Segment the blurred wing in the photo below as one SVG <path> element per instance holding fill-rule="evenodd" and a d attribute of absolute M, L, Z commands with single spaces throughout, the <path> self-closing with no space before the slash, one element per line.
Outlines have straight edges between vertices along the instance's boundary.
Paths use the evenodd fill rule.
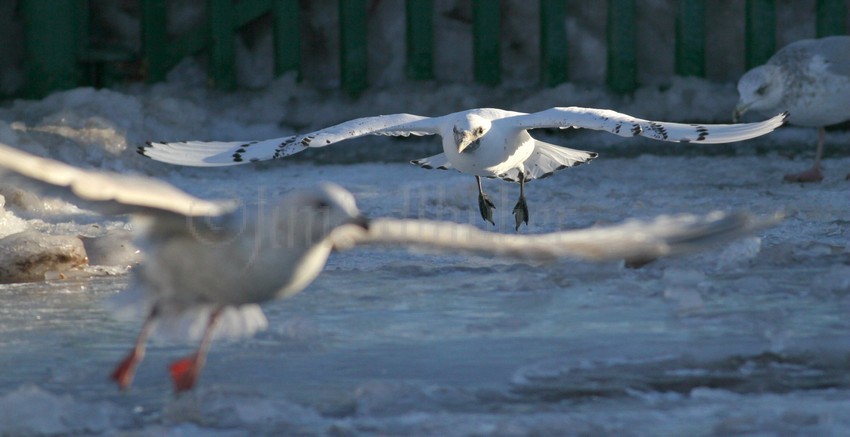
<path fill-rule="evenodd" d="M 515 124 L 520 129 L 571 127 L 607 131 L 623 137 L 642 136 L 657 140 L 675 142 L 696 142 L 708 144 L 725 143 L 746 140 L 769 133 L 782 125 L 788 116 L 787 111 L 765 121 L 756 123 L 724 124 L 686 124 L 650 121 L 636 118 L 610 110 L 575 107 L 557 107 L 535 113 L 513 117 L 504 120 Z"/>
<path fill-rule="evenodd" d="M 71 193 L 79 200 L 75 203 L 85 208 L 108 214 L 142 213 L 153 214 L 171 213 L 187 217 L 216 216 L 232 211 L 236 205 L 225 202 L 216 202 L 203 200 L 190 195 L 169 184 L 152 178 L 81 169 L 53 160 L 36 156 L 0 143 L 0 171 L 3 180 L 24 177 L 26 183 L 39 185 L 39 189 L 50 192 L 60 191 L 64 194 Z M 18 174 L 12 176 L 9 171 Z"/>
<path fill-rule="evenodd" d="M 356 119 L 310 133 L 260 141 L 207 142 L 201 141 L 149 142 L 138 148 L 138 153 L 158 161 L 180 165 L 206 167 L 235 165 L 259 161 L 277 159 L 297 153 L 312 147 L 323 147 L 341 141 L 368 135 L 382 135 L 393 136 L 426 135 L 437 134 L 436 130 L 424 124 L 415 130 L 409 130 L 409 126 L 401 129 L 394 129 L 395 126 L 428 119 L 422 116 L 407 114 L 395 114 Z"/>
<path fill-rule="evenodd" d="M 342 249 L 358 244 L 402 245 L 453 253 L 462 252 L 473 254 L 505 257 L 528 261 L 548 261 L 560 258 L 570 258 L 596 261 L 624 259 L 628 262 L 642 262 L 661 257 L 697 250 L 742 236 L 776 223 L 780 218 L 758 219 L 748 214 L 715 212 L 704 216 L 686 215 L 660 216 L 650 221 L 630 220 L 618 225 L 534 235 L 514 235 L 494 233 L 480 230 L 472 226 L 446 222 L 415 220 L 377 219 L 371 222 L 368 231 L 357 232 L 353 227 L 333 236 L 335 244 Z"/>

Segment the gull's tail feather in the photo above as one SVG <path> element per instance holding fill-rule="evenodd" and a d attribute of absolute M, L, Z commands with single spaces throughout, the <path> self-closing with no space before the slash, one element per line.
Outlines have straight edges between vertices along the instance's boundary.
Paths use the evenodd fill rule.
<path fill-rule="evenodd" d="M 419 166 L 425 169 L 437 169 L 444 170 L 451 169 L 452 166 L 447 157 L 444 153 L 440 153 L 429 157 L 418 159 L 410 161 L 411 164 Z"/>
<path fill-rule="evenodd" d="M 531 155 L 523 164 L 523 175 L 526 181 L 537 179 L 543 179 L 550 176 L 557 171 L 589 162 L 596 158 L 599 155 L 595 152 L 572 149 L 547 143 L 539 140 L 535 140 L 535 148 Z M 519 182 L 519 168 L 515 168 L 497 177 L 512 182 Z"/>

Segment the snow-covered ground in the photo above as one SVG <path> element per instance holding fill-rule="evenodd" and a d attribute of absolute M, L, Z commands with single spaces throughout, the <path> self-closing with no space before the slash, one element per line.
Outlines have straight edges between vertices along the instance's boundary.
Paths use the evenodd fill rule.
<path fill-rule="evenodd" d="M 850 349 L 850 260 L 848 243 L 849 133 L 829 132 L 824 182 L 807 185 L 782 183 L 782 174 L 808 168 L 814 151 L 815 131 L 788 127 L 743 144 L 709 146 L 665 144 L 595 132 L 538 132 L 550 142 L 601 152 L 596 161 L 529 184 L 530 233 L 576 228 L 668 213 L 742 209 L 764 215 L 784 210 L 788 218 L 774 228 L 715 250 L 628 269 L 620 263 L 596 264 L 565 261 L 541 267 L 477 258 L 363 249 L 335 254 L 318 280 L 295 298 L 265 304 L 271 329 L 248 340 L 215 343 L 196 392 L 174 397 L 166 371 L 167 363 L 191 350 L 187 344 L 152 345 L 130 392 L 120 394 L 106 377 L 132 343 L 141 322 L 115 321 L 100 303 L 127 285 L 126 265 L 135 261 L 125 217 L 103 218 L 61 202 L 3 188 L 6 203 L 0 221 L 0 237 L 28 229 L 54 235 L 96 237 L 85 246 L 105 265 L 49 274 L 47 281 L 0 285 L 0 434 L 250 435 L 263 434 L 501 435 L 554 434 L 677 435 L 805 434 L 840 435 L 850 430 L 848 356 Z M 177 168 L 143 159 L 133 149 L 147 139 L 259 139 L 315 129 L 358 116 L 402 112 L 436 115 L 471 107 L 492 106 L 527 111 L 570 105 L 606 107 L 646 118 L 673 121 L 728 122 L 736 97 L 733 85 L 677 78 L 665 90 L 650 86 L 625 99 L 595 88 L 569 84 L 553 89 L 490 89 L 471 85 L 401 84 L 373 89 L 357 100 L 282 78 L 263 91 L 222 94 L 204 89 L 202 69 L 189 61 L 173 72 L 168 83 L 99 91 L 78 88 L 36 101 L 13 101 L 0 108 L 0 142 L 81 166 L 145 174 L 164 179 L 199 196 L 251 198 L 329 180 L 351 189 L 365 215 L 432 218 L 468 222 L 486 229 L 478 216 L 474 178 L 454 172 L 427 171 L 404 163 L 439 151 L 436 139 L 367 138 L 309 152 L 287 161 L 224 169 Z M 510 210 L 519 187 L 499 181 L 485 182 L 497 206 L 496 230 L 512 233 Z"/>

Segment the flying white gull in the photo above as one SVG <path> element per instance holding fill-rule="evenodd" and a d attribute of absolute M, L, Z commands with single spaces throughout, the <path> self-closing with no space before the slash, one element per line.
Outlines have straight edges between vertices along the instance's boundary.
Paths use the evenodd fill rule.
<path fill-rule="evenodd" d="M 785 175 L 785 180 L 793 182 L 816 182 L 822 180 L 821 161 L 825 132 L 824 127 L 850 120 L 850 36 L 834 36 L 818 39 L 800 40 L 787 45 L 771 57 L 766 64 L 754 68 L 744 74 L 738 82 L 739 101 L 732 117 L 736 119 L 748 110 L 754 110 L 768 115 L 781 111 L 790 111 L 788 122 L 795 125 L 818 128 L 818 139 L 815 160 L 811 168 L 803 172 Z"/>
<path fill-rule="evenodd" d="M 170 142 L 149 142 L 139 147 L 138 152 L 157 161 L 190 166 L 225 166 L 286 157 L 312 147 L 322 147 L 341 141 L 368 135 L 408 136 L 438 135 L 442 137 L 443 153 L 410 162 L 427 169 L 453 169 L 476 176 L 479 193 L 478 203 L 482 218 L 491 223 L 494 204 L 483 190 L 480 177 L 499 178 L 520 184 L 520 196 L 513 210 L 517 231 L 523 222 L 528 223 L 528 210 L 524 192 L 524 182 L 547 177 L 556 171 L 591 161 L 598 153 L 571 149 L 539 141 L 530 136 L 528 130 L 539 128 L 583 128 L 607 131 L 624 137 L 643 136 L 658 140 L 676 142 L 724 143 L 745 140 L 769 133 L 781 125 L 786 115 L 782 114 L 761 123 L 726 125 L 708 125 L 669 123 L 643 120 L 609 110 L 575 107 L 557 107 L 531 114 L 488 108 L 473 109 L 432 118 L 408 114 L 396 114 L 356 119 L 311 133 L 261 141 L 212 142 L 194 141 Z"/>
<path fill-rule="evenodd" d="M 313 189 L 292 191 L 275 202 L 249 209 L 232 202 L 209 201 L 195 198 L 160 180 L 76 168 L 59 162 L 35 156 L 0 144 L 0 167 L 18 174 L 0 174 L 5 181 L 21 179 L 65 196 L 72 192 L 79 206 L 112 214 L 131 213 L 134 219 L 145 259 L 135 272 L 131 288 L 116 297 L 126 305 L 145 308 L 147 316 L 132 350 L 118 365 L 111 376 L 123 390 L 131 384 L 137 364 L 143 359 L 147 338 L 155 328 L 180 327 L 179 322 L 194 322 L 195 330 L 181 333 L 201 340 L 195 353 L 170 365 L 175 391 L 191 390 L 200 372 L 214 334 L 248 335 L 266 327 L 266 320 L 257 304 L 294 295 L 309 285 L 319 274 L 332 250 L 370 244 L 422 247 L 438 251 L 506 257 L 524 261 L 541 262 L 565 257 L 590 260 L 624 260 L 640 262 L 693 250 L 735 238 L 774 223 L 775 219 L 760 220 L 746 214 L 724 214 L 663 216 L 651 221 L 628 221 L 619 225 L 535 235 L 503 235 L 449 222 L 385 219 L 366 220 L 359 212 L 351 194 L 337 185 L 323 184 Z"/>

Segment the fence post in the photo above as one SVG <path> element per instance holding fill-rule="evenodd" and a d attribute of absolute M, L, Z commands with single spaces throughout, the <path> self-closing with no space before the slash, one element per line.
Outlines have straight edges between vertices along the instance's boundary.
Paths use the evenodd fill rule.
<path fill-rule="evenodd" d="M 772 56 L 775 50 L 776 40 L 776 13 L 774 0 L 746 0 L 745 46 L 745 60 L 746 68 L 750 69 L 763 64 Z"/>
<path fill-rule="evenodd" d="M 406 0 L 406 46 L 407 50 L 406 71 L 408 78 L 415 80 L 429 80 L 434 78 L 433 65 L 433 15 L 432 0 Z"/>
<path fill-rule="evenodd" d="M 607 38 L 608 45 L 607 52 L 607 86 L 616 93 L 628 93 L 634 91 L 637 87 L 636 38 L 636 27 L 635 23 L 636 13 L 635 0 L 609 0 L 608 5 Z"/>
<path fill-rule="evenodd" d="M 847 33 L 847 9 L 844 4 L 844 0 L 818 0 L 816 10 L 816 34 L 818 38 L 834 35 L 843 35 Z"/>
<path fill-rule="evenodd" d="M 25 97 L 40 98 L 52 91 L 72 88 L 78 85 L 82 72 L 76 55 L 79 46 L 77 12 L 87 13 L 87 11 L 78 11 L 76 0 L 23 0 L 20 5 L 24 23 L 24 45 L 26 56 L 26 80 L 23 91 Z"/>
<path fill-rule="evenodd" d="M 366 16 L 366 0 L 339 0 L 340 42 L 340 57 L 341 79 L 342 88 L 350 94 L 356 95 L 366 89 L 368 83 L 367 70 L 367 39 Z"/>
<path fill-rule="evenodd" d="M 275 75 L 279 76 L 289 71 L 295 71 L 300 81 L 301 75 L 301 33 L 299 0 L 272 0 L 272 7 L 275 59 Z"/>
<path fill-rule="evenodd" d="M 565 0 L 540 0 L 540 81 L 545 86 L 555 86 L 568 80 L 568 56 L 567 35 L 565 25 L 567 4 Z"/>
<path fill-rule="evenodd" d="M 675 26 L 676 39 L 675 44 L 675 66 L 676 74 L 680 76 L 691 76 L 704 77 L 705 73 L 705 0 L 678 0 L 678 7 Z"/>
<path fill-rule="evenodd" d="M 236 88 L 235 65 L 235 47 L 234 18 L 235 12 L 233 7 L 232 0 L 208 0 L 207 7 L 207 18 L 209 29 L 209 79 L 213 87 L 225 90 L 231 90 Z"/>
<path fill-rule="evenodd" d="M 501 81 L 500 42 L 500 30 L 501 2 L 497 0 L 473 0 L 472 6 L 473 10 L 473 74 L 476 82 L 487 85 L 496 85 Z"/>
<path fill-rule="evenodd" d="M 168 70 L 167 45 L 168 41 L 167 20 L 167 9 L 166 0 L 141 0 L 141 21 L 143 68 L 145 77 L 148 84 L 164 80 Z"/>

